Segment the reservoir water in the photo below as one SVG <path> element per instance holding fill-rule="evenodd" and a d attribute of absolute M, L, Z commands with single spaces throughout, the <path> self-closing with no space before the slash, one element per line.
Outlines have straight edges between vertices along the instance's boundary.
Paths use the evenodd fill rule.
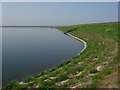
<path fill-rule="evenodd" d="M 60 31 L 54 28 L 50 28 L 32 27 L 3 27 L 2 30 L 2 64 L 3 86 L 4 86 L 12 80 L 20 80 L 26 76 L 27 75 L 36 75 L 45 70 L 54 66 L 55 65 L 60 63 L 66 60 L 80 52 L 84 47 L 84 45 L 83 43 L 72 38 L 64 34 Z"/>

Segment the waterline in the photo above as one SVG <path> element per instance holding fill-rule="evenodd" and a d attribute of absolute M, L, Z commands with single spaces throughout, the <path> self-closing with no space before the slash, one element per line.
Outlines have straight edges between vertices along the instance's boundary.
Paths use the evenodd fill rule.
<path fill-rule="evenodd" d="M 76 55 L 80 55 L 80 53 L 81 53 L 86 49 L 87 45 L 87 43 L 83 40 L 70 34 L 68 33 L 65 34 L 75 39 L 84 43 L 84 48 Z"/>

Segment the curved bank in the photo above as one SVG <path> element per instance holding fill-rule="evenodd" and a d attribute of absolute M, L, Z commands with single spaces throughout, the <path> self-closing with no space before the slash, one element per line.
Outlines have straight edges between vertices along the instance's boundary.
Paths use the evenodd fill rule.
<path fill-rule="evenodd" d="M 84 46 L 84 48 L 76 55 L 78 55 L 83 52 L 86 48 L 87 47 L 87 43 L 83 40 L 70 34 L 68 33 L 65 34 L 79 41 L 83 42 Z"/>

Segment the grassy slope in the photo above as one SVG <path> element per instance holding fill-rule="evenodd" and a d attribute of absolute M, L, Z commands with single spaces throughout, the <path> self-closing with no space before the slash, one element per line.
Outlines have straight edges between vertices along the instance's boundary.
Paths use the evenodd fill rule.
<path fill-rule="evenodd" d="M 19 82 L 13 81 L 6 87 L 6 89 L 11 88 L 97 88 L 114 88 L 118 87 L 118 79 L 117 75 L 118 71 L 118 46 L 118 30 L 117 23 L 106 23 L 101 24 L 85 24 L 81 25 L 63 26 L 57 28 L 61 30 L 64 32 L 65 32 L 68 30 L 73 29 L 77 27 L 79 27 L 77 30 L 70 32 L 69 33 L 86 41 L 87 43 L 87 47 L 81 54 L 71 58 L 71 59 L 67 61 L 62 63 L 55 66 L 51 69 L 47 70 L 36 76 L 27 76 L 23 81 L 23 83 L 19 84 Z M 100 71 L 97 71 L 96 69 L 97 67 L 101 67 Z"/>

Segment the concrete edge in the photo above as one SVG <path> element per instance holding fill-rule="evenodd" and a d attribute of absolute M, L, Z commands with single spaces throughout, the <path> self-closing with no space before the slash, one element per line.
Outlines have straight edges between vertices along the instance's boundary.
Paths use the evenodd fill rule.
<path fill-rule="evenodd" d="M 65 34 L 79 41 L 83 42 L 84 46 L 85 47 L 81 50 L 83 51 L 81 51 L 76 55 L 79 55 L 86 49 L 87 45 L 87 43 L 83 40 L 70 34 L 68 33 Z"/>

